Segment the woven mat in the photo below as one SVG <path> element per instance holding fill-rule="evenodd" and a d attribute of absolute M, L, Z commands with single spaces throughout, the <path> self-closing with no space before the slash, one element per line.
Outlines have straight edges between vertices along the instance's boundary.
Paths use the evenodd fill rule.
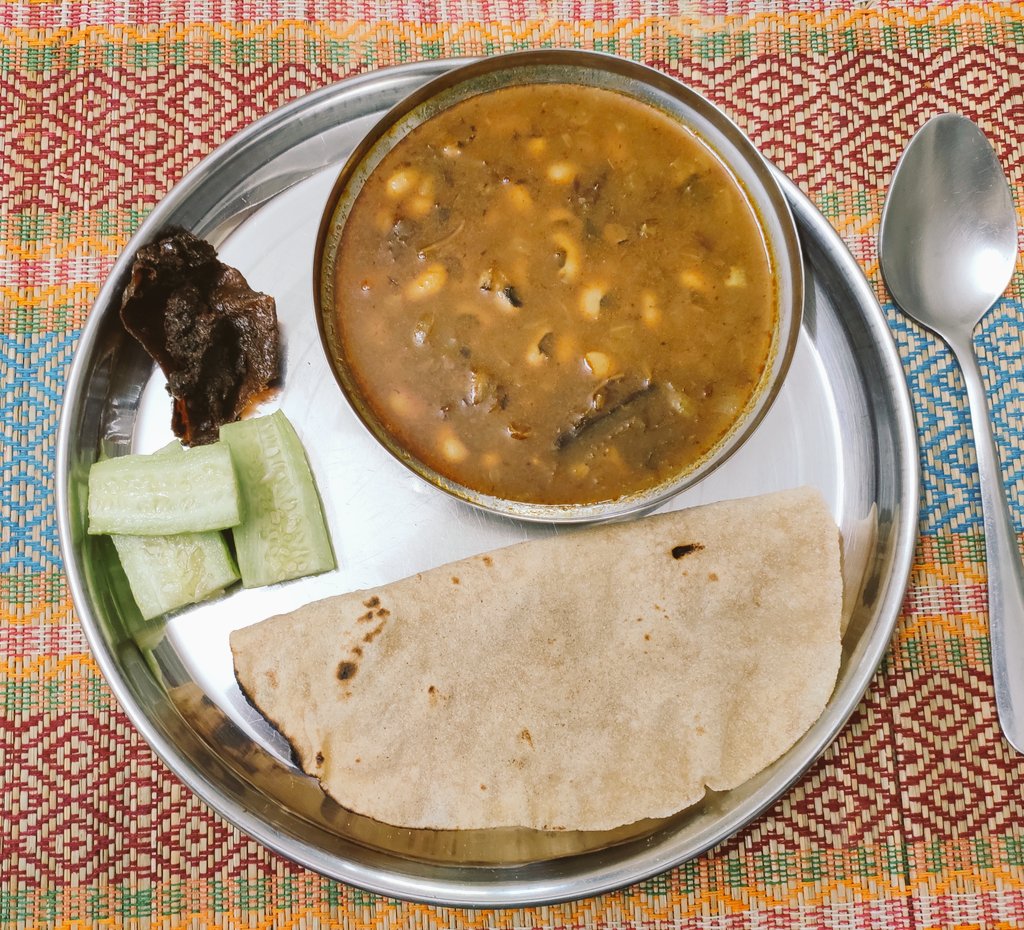
<path fill-rule="evenodd" d="M 908 11 L 881 0 L 693 0 L 552 2 L 541 0 L 381 0 L 379 7 L 345 0 L 137 3 L 84 0 L 0 0 L 0 431 L 3 440 L 0 547 L 0 926 L 337 926 L 349 928 L 446 927 L 970 928 L 1024 927 L 1024 761 L 1000 740 L 991 692 L 980 508 L 959 372 L 945 348 L 897 315 L 880 285 L 874 246 L 883 193 L 902 147 L 926 117 L 945 109 L 963 112 L 980 122 L 1008 169 L 1018 204 L 1024 200 L 1024 13 L 1016 3 L 914 3 Z M 404 904 L 329 881 L 276 857 L 223 822 L 167 772 L 120 712 L 87 649 L 63 579 L 54 518 L 53 471 L 56 424 L 67 367 L 92 301 L 115 258 L 146 214 L 193 163 L 252 120 L 309 90 L 358 72 L 407 61 L 541 46 L 592 47 L 644 61 L 684 79 L 724 107 L 819 206 L 848 243 L 883 300 L 917 403 L 924 481 L 912 582 L 890 652 L 858 711 L 826 755 L 762 818 L 707 855 L 619 893 L 554 907 L 515 911 L 461 911 Z M 1011 288 L 978 333 L 1017 528 L 1024 526 L 1024 277 L 1020 265 Z"/>

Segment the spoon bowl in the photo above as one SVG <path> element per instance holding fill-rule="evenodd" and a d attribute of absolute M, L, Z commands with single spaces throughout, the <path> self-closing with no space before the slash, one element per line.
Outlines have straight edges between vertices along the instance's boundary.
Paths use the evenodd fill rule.
<path fill-rule="evenodd" d="M 963 372 L 977 453 L 985 531 L 989 602 L 989 623 L 996 702 L 1000 723 L 1010 745 L 1024 753 L 1024 572 L 991 429 L 987 397 L 973 345 L 973 329 L 1009 285 L 1017 257 L 1017 223 L 1009 186 L 995 152 L 979 128 L 967 118 L 947 113 L 930 120 L 912 139 L 893 176 L 883 213 L 878 246 L 883 276 L 896 302 L 907 315 L 942 337 L 953 351 Z"/>
<path fill-rule="evenodd" d="M 967 335 L 1005 289 L 1013 273 L 1017 252 L 1017 226 L 1010 190 L 997 157 L 981 130 L 969 118 L 945 113 L 930 120 L 911 141 L 894 175 L 883 217 L 879 247 L 886 284 L 903 310 L 939 335 L 956 332 Z"/>

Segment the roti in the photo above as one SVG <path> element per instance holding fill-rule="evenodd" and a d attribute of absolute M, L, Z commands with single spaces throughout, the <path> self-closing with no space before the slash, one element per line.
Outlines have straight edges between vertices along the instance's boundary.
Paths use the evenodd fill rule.
<path fill-rule="evenodd" d="M 236 676 L 245 695 L 291 744 L 297 763 L 345 808 L 397 827 L 467 830 L 511 826 L 548 830 L 607 830 L 643 819 L 668 817 L 715 791 L 736 788 L 787 751 L 822 713 L 833 690 L 840 662 L 841 582 L 839 532 L 819 492 L 805 488 L 570 532 L 469 558 L 383 586 L 329 598 L 231 633 Z"/>

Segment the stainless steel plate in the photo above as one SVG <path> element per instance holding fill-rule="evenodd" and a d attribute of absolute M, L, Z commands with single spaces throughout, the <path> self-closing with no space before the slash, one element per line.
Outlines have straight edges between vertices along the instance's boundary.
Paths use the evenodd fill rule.
<path fill-rule="evenodd" d="M 807 280 L 804 326 L 786 384 L 765 420 L 743 449 L 704 482 L 670 502 L 663 510 L 810 483 L 823 491 L 843 532 L 847 623 L 840 676 L 828 707 L 813 728 L 778 762 L 738 789 L 713 795 L 673 817 L 605 833 L 547 834 L 521 830 L 447 832 L 396 830 L 341 810 L 290 764 L 283 740 L 244 702 L 233 680 L 228 631 L 332 593 L 383 583 L 480 551 L 563 530 L 490 516 L 429 486 L 399 464 L 370 437 L 340 395 L 319 345 L 312 301 L 312 260 L 319 216 L 341 164 L 367 128 L 401 97 L 460 61 L 416 64 L 361 76 L 311 94 L 248 127 L 200 164 L 158 206 L 118 261 L 85 327 L 69 379 L 59 436 L 57 465 L 59 528 L 72 596 L 98 662 L 127 714 L 172 770 L 222 815 L 268 846 L 312 869 L 378 893 L 433 903 L 497 908 L 585 897 L 640 880 L 696 855 L 738 830 L 777 798 L 831 742 L 856 706 L 888 644 L 908 576 L 916 530 L 918 492 L 916 436 L 904 377 L 885 320 L 859 268 L 828 223 L 789 181 L 781 180 L 804 240 Z M 175 223 L 209 238 L 255 287 L 277 298 L 285 347 L 285 387 L 277 399 L 303 438 L 321 491 L 341 567 L 328 575 L 230 596 L 148 625 L 140 623 L 108 540 L 85 535 L 86 472 L 98 455 L 153 450 L 170 438 L 170 405 L 161 376 L 120 326 L 117 309 L 132 255 L 157 230 Z"/>

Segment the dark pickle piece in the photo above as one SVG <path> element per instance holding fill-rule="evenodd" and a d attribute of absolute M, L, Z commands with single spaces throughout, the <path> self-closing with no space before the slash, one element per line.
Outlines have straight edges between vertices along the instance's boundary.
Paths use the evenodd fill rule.
<path fill-rule="evenodd" d="M 277 383 L 280 376 L 280 352 L 275 300 L 270 296 L 253 291 L 239 271 L 220 262 L 212 245 L 180 228 L 169 228 L 137 252 L 122 300 L 121 318 L 128 332 L 136 338 L 164 371 L 173 400 L 172 429 L 187 446 L 216 442 L 220 425 L 238 420 L 249 402 Z"/>

